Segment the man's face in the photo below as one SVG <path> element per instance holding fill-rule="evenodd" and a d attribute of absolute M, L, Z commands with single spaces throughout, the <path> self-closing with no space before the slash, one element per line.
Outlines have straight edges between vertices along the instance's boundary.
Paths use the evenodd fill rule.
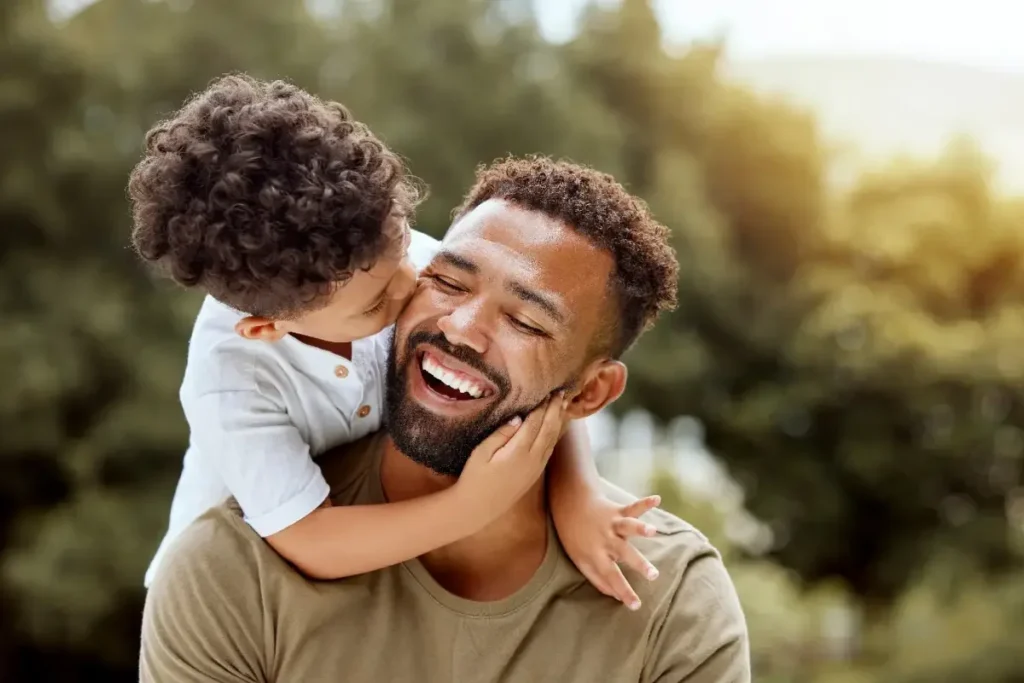
<path fill-rule="evenodd" d="M 520 208 L 500 200 L 488 200 L 451 227 L 437 256 L 423 273 L 415 295 L 397 321 L 392 343 L 386 390 L 386 418 L 390 434 L 401 452 L 442 475 L 458 476 L 478 442 L 515 415 L 524 416 L 555 390 L 577 388 L 587 365 L 587 353 L 608 309 L 607 284 L 613 265 L 611 255 L 593 245 L 570 228 L 542 214 Z"/>

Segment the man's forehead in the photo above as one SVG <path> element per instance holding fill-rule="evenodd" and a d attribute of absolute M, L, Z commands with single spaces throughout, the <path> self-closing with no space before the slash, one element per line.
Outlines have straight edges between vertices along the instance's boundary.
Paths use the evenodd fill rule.
<path fill-rule="evenodd" d="M 571 314 L 580 313 L 576 308 L 581 299 L 594 299 L 594 294 L 603 290 L 612 267 L 611 255 L 596 246 L 565 223 L 537 211 L 522 208 L 503 200 L 491 200 L 483 203 L 461 218 L 451 229 L 442 243 L 441 252 L 464 262 L 483 276 L 521 283 L 544 291 L 558 298 Z"/>
<path fill-rule="evenodd" d="M 490 199 L 476 207 L 453 225 L 443 240 L 443 248 L 463 255 L 478 248 L 490 248 L 506 252 L 506 256 L 514 258 L 517 267 L 530 266 L 532 274 L 540 278 L 567 270 L 568 265 L 596 266 L 599 274 L 610 273 L 611 257 L 564 222 L 538 211 L 523 208 L 505 200 Z"/>

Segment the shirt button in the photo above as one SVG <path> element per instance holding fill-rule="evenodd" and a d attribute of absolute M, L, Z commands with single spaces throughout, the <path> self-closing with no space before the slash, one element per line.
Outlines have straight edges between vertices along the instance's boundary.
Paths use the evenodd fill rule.
<path fill-rule="evenodd" d="M 363 418 L 367 417 L 370 413 L 371 409 L 369 405 L 364 405 L 359 408 L 357 413 L 359 417 Z"/>
<path fill-rule="evenodd" d="M 336 377 L 343 379 L 347 377 L 349 373 L 349 371 L 347 367 L 343 365 L 337 365 L 334 370 Z"/>

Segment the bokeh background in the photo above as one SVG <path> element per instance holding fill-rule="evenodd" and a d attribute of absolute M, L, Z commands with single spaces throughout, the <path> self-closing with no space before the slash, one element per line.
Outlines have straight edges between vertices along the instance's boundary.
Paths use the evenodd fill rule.
<path fill-rule="evenodd" d="M 418 227 L 441 236 L 477 164 L 508 153 L 542 152 L 592 164 L 621 178 L 673 231 L 681 263 L 680 306 L 630 353 L 629 396 L 591 422 L 601 470 L 634 490 L 659 490 L 668 508 L 703 528 L 723 549 L 742 596 L 752 635 L 755 679 L 765 683 L 1010 683 L 1024 681 L 1024 122 L 1024 53 L 1012 3 L 840 2 L 464 0 L 120 0 L 76 1 L 2 0 L 0 9 L 0 368 L 0 681 L 135 681 L 143 571 L 162 533 L 187 434 L 176 396 L 197 299 L 149 277 L 127 246 L 130 224 L 124 187 L 147 128 L 216 76 L 231 70 L 288 80 L 347 105 L 404 156 L 432 189 Z"/>

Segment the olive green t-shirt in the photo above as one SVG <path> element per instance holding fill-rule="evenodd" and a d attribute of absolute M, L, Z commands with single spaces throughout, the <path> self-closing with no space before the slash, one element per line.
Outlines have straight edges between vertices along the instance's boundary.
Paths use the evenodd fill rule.
<path fill-rule="evenodd" d="M 656 510 L 643 518 L 658 528 L 658 536 L 634 540 L 641 551 L 658 567 L 661 576 L 653 582 L 630 576 L 643 604 L 635 613 L 595 590 L 567 558 L 554 533 L 549 533 L 547 553 L 530 582 L 508 598 L 491 602 L 472 602 L 445 591 L 418 560 L 335 582 L 307 580 L 283 560 L 243 521 L 239 508 L 230 501 L 199 518 L 176 540 L 150 589 L 144 609 L 140 680 L 164 683 L 254 682 L 307 683 L 455 682 L 460 683 L 593 683 L 597 682 L 694 683 L 749 683 L 749 651 L 745 621 L 732 583 L 717 552 L 698 531 L 669 514 Z M 336 504 L 373 504 L 385 501 L 378 475 L 385 437 L 380 433 L 341 448 L 320 461 Z M 630 500 L 626 493 L 610 488 L 608 494 Z"/>

